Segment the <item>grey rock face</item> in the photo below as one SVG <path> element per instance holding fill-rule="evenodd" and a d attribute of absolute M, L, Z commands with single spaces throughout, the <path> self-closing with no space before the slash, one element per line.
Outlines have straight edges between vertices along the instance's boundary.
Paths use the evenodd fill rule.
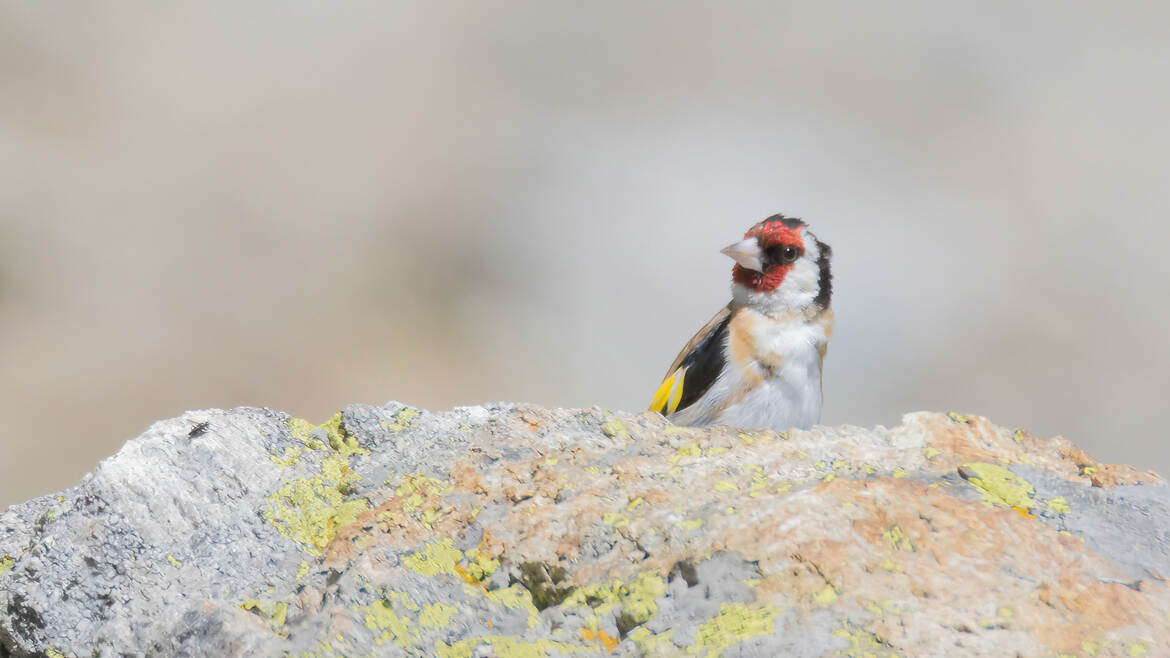
<path fill-rule="evenodd" d="M 428 413 L 392 402 L 384 406 L 353 405 L 320 427 L 267 409 L 206 410 L 159 422 L 104 461 L 74 489 L 11 507 L 0 516 L 0 657 L 39 655 L 348 655 L 471 656 L 616 655 L 793 656 L 840 655 L 1170 654 L 1170 598 L 1163 577 L 1170 572 L 1170 494 L 1157 475 L 1098 463 L 1063 440 L 1041 441 L 970 416 L 912 413 L 897 429 L 825 428 L 787 433 L 672 427 L 659 416 L 497 405 Z"/>

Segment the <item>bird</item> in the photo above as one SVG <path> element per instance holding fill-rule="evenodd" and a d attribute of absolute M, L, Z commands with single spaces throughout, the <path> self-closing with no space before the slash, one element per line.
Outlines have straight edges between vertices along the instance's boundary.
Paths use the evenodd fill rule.
<path fill-rule="evenodd" d="M 807 429 L 820 421 L 823 400 L 822 379 L 823 360 L 833 331 L 831 247 L 817 239 L 803 220 L 776 213 L 747 229 L 742 240 L 726 247 L 721 252 L 736 261 L 732 269 L 732 301 L 712 317 L 682 349 L 654 395 L 649 410 L 663 414 L 672 424 L 698 426 L 721 424 L 747 429 Z"/>

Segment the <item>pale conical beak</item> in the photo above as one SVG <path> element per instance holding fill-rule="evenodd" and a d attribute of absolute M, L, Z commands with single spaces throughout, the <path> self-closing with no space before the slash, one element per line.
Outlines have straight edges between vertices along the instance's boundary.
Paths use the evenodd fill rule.
<path fill-rule="evenodd" d="M 761 258 L 761 252 L 756 238 L 749 238 L 731 245 L 721 250 L 722 253 L 730 257 L 740 265 L 746 269 L 758 272 L 762 272 L 764 268 Z"/>

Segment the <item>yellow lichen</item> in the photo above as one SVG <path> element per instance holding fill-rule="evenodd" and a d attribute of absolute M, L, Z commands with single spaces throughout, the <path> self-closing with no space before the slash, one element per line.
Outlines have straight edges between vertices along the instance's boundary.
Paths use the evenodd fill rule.
<path fill-rule="evenodd" d="M 171 565 L 175 567 L 178 567 L 182 565 L 182 561 L 181 561 L 176 558 L 171 554 L 167 554 L 167 558 Z"/>
<path fill-rule="evenodd" d="M 1058 496 L 1059 497 L 1050 498 L 1045 501 L 1051 510 L 1059 514 L 1068 514 L 1071 510 L 1065 498 Z"/>
<path fill-rule="evenodd" d="M 985 463 L 968 463 L 963 465 L 964 475 L 969 483 L 982 493 L 984 501 L 990 503 L 1001 503 L 1026 513 L 1034 504 L 1032 496 L 1035 492 L 1030 484 L 1004 467 Z"/>
<path fill-rule="evenodd" d="M 361 478 L 350 470 L 349 460 L 352 456 L 370 454 L 357 441 L 342 428 L 342 415 L 338 413 L 325 423 L 316 427 L 303 419 L 293 418 L 286 421 L 292 435 L 313 450 L 325 449 L 325 444 L 311 437 L 319 430 L 326 436 L 333 451 L 320 462 L 318 476 L 286 480 L 279 489 L 268 497 L 270 507 L 263 512 L 265 518 L 283 534 L 301 545 L 304 550 L 319 555 L 342 527 L 353 522 L 359 514 L 370 506 L 365 498 L 349 499 L 352 484 Z M 291 467 L 298 463 L 302 454 L 300 448 L 294 446 L 285 449 L 285 458 L 271 457 L 278 464 Z"/>
<path fill-rule="evenodd" d="M 366 627 L 372 630 L 381 631 L 381 635 L 374 639 L 375 644 L 382 644 L 388 641 L 393 641 L 401 646 L 413 644 L 418 638 L 418 631 L 412 627 L 409 620 L 395 612 L 392 601 L 388 598 L 384 598 L 364 606 L 361 610 L 364 614 L 364 619 Z"/>
<path fill-rule="evenodd" d="M 1127 644 L 1125 648 L 1127 656 L 1131 658 L 1140 658 L 1144 656 L 1148 653 L 1149 647 L 1144 643 L 1135 641 Z"/>
<path fill-rule="evenodd" d="M 421 414 L 418 410 L 410 407 L 405 407 L 396 414 L 392 421 L 388 422 L 383 421 L 382 425 L 392 432 L 397 433 L 403 431 L 412 427 L 417 419 Z"/>
<path fill-rule="evenodd" d="M 932 459 L 941 454 L 939 450 L 931 446 L 927 446 L 924 451 L 924 455 L 928 460 Z"/>
<path fill-rule="evenodd" d="M 612 420 L 602 424 L 600 429 L 605 436 L 626 440 L 630 439 L 630 435 L 625 426 L 620 420 Z"/>
<path fill-rule="evenodd" d="M 301 654 L 299 658 L 346 658 L 347 653 L 337 649 L 328 641 L 322 640 L 315 645 L 312 649 Z"/>
<path fill-rule="evenodd" d="M 690 519 L 692 520 L 683 521 L 677 524 L 681 529 L 688 531 L 692 531 L 698 529 L 703 523 L 702 519 Z"/>
<path fill-rule="evenodd" d="M 453 539 L 445 537 L 428 544 L 423 550 L 410 554 L 402 559 L 403 565 L 426 577 L 433 577 L 443 573 L 456 574 L 455 566 L 463 557 L 462 552 L 453 547 Z"/>
<path fill-rule="evenodd" d="M 907 472 L 900 468 L 894 470 L 892 474 L 894 478 L 903 478 L 907 477 Z"/>
<path fill-rule="evenodd" d="M 588 584 L 575 588 L 564 600 L 561 605 L 567 609 L 580 608 L 587 610 L 589 614 L 585 617 L 585 627 L 596 630 L 599 626 L 602 616 L 607 615 L 616 608 L 620 608 L 619 615 L 621 622 L 628 628 L 639 626 L 653 617 L 658 611 L 656 600 L 666 594 L 666 581 L 653 570 L 638 574 L 631 583 L 615 580 L 609 582 Z"/>
<path fill-rule="evenodd" d="M 714 490 L 718 492 L 729 492 L 738 490 L 738 485 L 734 481 L 726 480 L 719 480 L 714 486 Z"/>
<path fill-rule="evenodd" d="M 607 583 L 590 583 L 576 588 L 562 601 L 562 605 L 565 609 L 578 608 L 589 609 L 592 614 L 586 618 L 586 626 L 597 627 L 601 615 L 606 615 L 620 603 L 620 593 L 622 585 L 619 580 Z"/>
<path fill-rule="evenodd" d="M 452 490 L 454 486 L 453 482 L 415 474 L 406 477 L 395 489 L 395 495 L 402 499 L 400 508 L 402 512 L 410 515 L 428 528 L 443 515 L 443 510 L 439 507 L 433 507 L 421 508 L 427 499 L 434 496 L 440 496 Z"/>
<path fill-rule="evenodd" d="M 893 549 L 910 552 L 915 550 L 913 544 L 908 536 L 907 537 L 900 527 L 895 525 L 883 532 L 883 537 L 890 545 Z"/>
<path fill-rule="evenodd" d="M 358 476 L 348 471 L 348 462 L 340 456 L 331 456 L 323 461 L 322 474 L 312 478 L 301 478 L 290 480 L 268 497 L 270 508 L 264 511 L 264 517 L 283 534 L 301 545 L 303 549 L 312 554 L 320 554 L 333 539 L 340 528 L 354 522 L 358 514 L 368 508 L 368 502 L 363 498 L 347 500 L 343 492 Z"/>
<path fill-rule="evenodd" d="M 465 556 L 468 563 L 465 569 L 468 574 L 478 582 L 485 580 L 500 566 L 500 560 L 482 554 L 476 550 L 472 550 L 467 552 Z"/>
<path fill-rule="evenodd" d="M 622 600 L 622 614 L 632 620 L 637 624 L 641 624 L 648 620 L 656 614 L 658 609 L 656 599 L 664 595 L 666 591 L 666 584 L 662 577 L 653 572 L 642 572 L 627 588 Z"/>
<path fill-rule="evenodd" d="M 15 565 L 15 559 L 10 556 L 6 554 L 0 557 L 0 574 L 4 573 L 10 569 Z"/>
<path fill-rule="evenodd" d="M 303 560 L 299 565 L 296 577 L 296 579 L 299 580 L 303 579 L 305 575 L 309 572 L 310 568 L 309 564 Z"/>
<path fill-rule="evenodd" d="M 701 455 L 701 450 L 697 443 L 693 442 L 680 447 L 670 459 L 671 463 L 677 463 L 682 457 L 697 457 Z"/>
<path fill-rule="evenodd" d="M 345 458 L 354 455 L 368 455 L 369 451 L 361 447 L 354 436 L 344 430 L 342 426 L 342 413 L 337 413 L 319 427 L 326 430 L 330 446 Z"/>
<path fill-rule="evenodd" d="M 484 596 L 487 600 L 501 604 L 510 609 L 518 609 L 527 612 L 529 629 L 536 626 L 539 621 L 539 612 L 535 606 L 530 592 L 518 583 L 509 587 L 483 592 Z"/>
<path fill-rule="evenodd" d="M 628 526 L 631 520 L 626 516 L 621 514 L 610 512 L 608 512 L 603 515 L 602 520 L 605 524 L 613 526 L 618 528 Z"/>
<path fill-rule="evenodd" d="M 833 637 L 844 639 L 849 642 L 849 646 L 842 651 L 841 655 L 851 658 L 874 658 L 878 656 L 897 656 L 897 653 L 889 649 L 888 643 L 875 634 L 865 630 L 852 630 L 848 628 L 840 628 L 832 632 Z"/>
<path fill-rule="evenodd" d="M 660 633 L 655 633 L 643 626 L 638 626 L 631 630 L 626 637 L 635 643 L 641 656 L 656 657 L 665 657 L 677 655 L 679 650 L 672 641 L 673 630 L 669 629 Z"/>
<path fill-rule="evenodd" d="M 245 610 L 252 611 L 267 619 L 273 627 L 278 627 L 283 626 L 286 620 L 288 604 L 284 602 L 267 603 L 255 598 L 247 598 L 240 604 L 240 608 Z"/>
<path fill-rule="evenodd" d="M 419 520 L 426 528 L 431 529 L 434 522 L 438 520 L 442 515 L 442 512 L 439 508 L 434 507 L 428 508 L 419 513 L 418 518 Z"/>
<path fill-rule="evenodd" d="M 487 636 L 460 641 L 450 645 L 438 640 L 435 645 L 436 655 L 440 658 L 470 658 L 474 655 L 487 655 L 514 658 L 544 658 L 550 654 L 587 653 L 594 653 L 597 649 L 592 646 L 583 646 L 546 639 L 526 641 L 504 636 Z M 477 647 L 485 645 L 490 648 L 490 653 L 482 654 L 476 652 Z"/>
<path fill-rule="evenodd" d="M 348 461 L 344 456 L 338 455 L 333 455 L 322 460 L 321 467 L 321 476 L 327 481 L 333 483 L 335 487 L 340 488 L 353 482 L 361 478 L 350 470 L 350 466 Z"/>
<path fill-rule="evenodd" d="M 286 422 L 293 436 L 303 441 L 309 439 L 310 433 L 318 427 L 305 419 L 297 418 L 289 418 Z"/>
<path fill-rule="evenodd" d="M 314 432 L 320 429 L 325 436 L 331 448 L 343 457 L 347 458 L 353 455 L 368 455 L 369 451 L 361 447 L 355 438 L 344 430 L 341 412 L 335 414 L 326 422 L 316 426 L 301 418 L 290 418 L 286 423 L 294 437 L 300 440 L 308 447 L 315 450 L 324 448 L 324 444 L 313 437 Z M 293 456 L 286 450 L 285 460 Z M 273 456 L 274 461 L 279 459 Z"/>
<path fill-rule="evenodd" d="M 836 602 L 839 597 L 838 591 L 831 585 L 826 585 L 825 587 L 815 593 L 813 597 L 815 603 L 822 606 L 827 606 Z"/>
<path fill-rule="evenodd" d="M 695 653 L 704 652 L 707 658 L 718 658 L 728 648 L 753 637 L 771 635 L 775 629 L 774 619 L 780 610 L 770 605 L 766 605 L 760 608 L 751 608 L 742 603 L 728 604 L 721 605 L 719 613 L 699 626 L 695 635 L 695 644 L 690 650 Z"/>
<path fill-rule="evenodd" d="M 459 610 L 455 607 L 439 603 L 424 605 L 419 614 L 419 624 L 424 627 L 435 629 L 444 628 L 449 625 L 451 616 Z"/>
<path fill-rule="evenodd" d="M 290 468 L 297 464 L 304 448 L 297 446 L 286 446 L 284 452 L 284 456 L 280 457 L 270 454 L 270 460 L 274 463 L 279 466 Z"/>
<path fill-rule="evenodd" d="M 629 499 L 627 506 L 627 511 L 633 512 L 640 504 L 644 502 L 643 498 L 640 496 Z"/>

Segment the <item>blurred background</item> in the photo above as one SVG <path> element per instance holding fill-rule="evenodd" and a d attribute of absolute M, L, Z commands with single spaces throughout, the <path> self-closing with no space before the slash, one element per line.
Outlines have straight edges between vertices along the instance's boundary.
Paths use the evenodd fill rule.
<path fill-rule="evenodd" d="M 1170 124 L 1170 4 L 1044 2 L 743 4 L 474 2 L 450 3 L 60 3 L 0 1 L 0 507 L 69 486 L 153 421 L 198 408 L 264 405 L 320 422 L 347 403 L 398 400 L 433 409 L 498 400 L 642 411 L 678 349 L 728 298 L 730 262 L 717 251 L 775 211 L 802 217 L 835 252 L 837 330 L 825 364 L 825 424 L 894 425 L 904 412 L 926 409 L 977 413 L 1045 437 L 1063 434 L 1100 458 L 1170 472 L 1165 416 L 1170 388 L 1170 257 Z"/>

